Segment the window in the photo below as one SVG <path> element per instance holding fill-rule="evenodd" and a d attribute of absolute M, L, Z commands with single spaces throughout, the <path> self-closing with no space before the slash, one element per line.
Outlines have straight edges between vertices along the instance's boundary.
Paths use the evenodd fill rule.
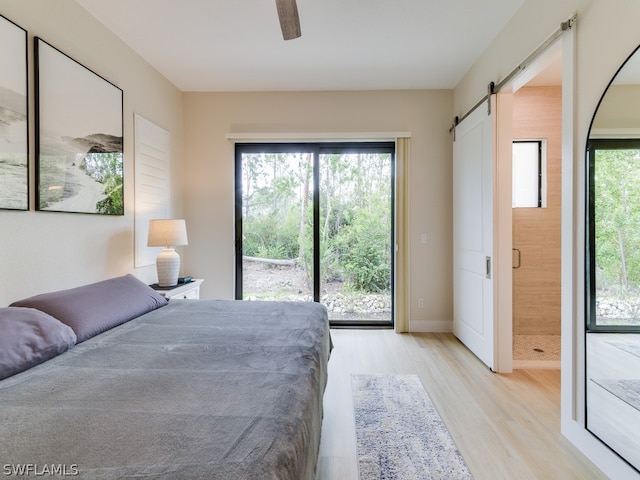
<path fill-rule="evenodd" d="M 393 326 L 394 165 L 395 144 L 391 142 L 363 142 L 365 143 L 236 144 L 236 298 L 248 300 L 300 300 L 322 302 L 327 308 L 332 326 Z"/>
<path fill-rule="evenodd" d="M 587 290 L 588 294 L 587 313 L 587 326 L 590 331 L 640 331 L 640 139 L 598 139 L 589 141 L 587 150 L 588 164 L 587 259 Z"/>
<path fill-rule="evenodd" d="M 546 207 L 546 141 L 542 140 L 514 140 L 513 145 L 512 168 L 512 207 L 516 208 L 531 207 L 537 208 Z"/>

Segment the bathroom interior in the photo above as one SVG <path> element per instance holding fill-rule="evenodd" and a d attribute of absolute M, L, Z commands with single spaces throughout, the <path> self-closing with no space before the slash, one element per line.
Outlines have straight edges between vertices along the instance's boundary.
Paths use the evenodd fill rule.
<path fill-rule="evenodd" d="M 513 133 L 514 145 L 522 141 L 540 146 L 538 175 L 539 197 L 537 205 L 533 206 L 514 205 L 512 209 L 513 238 L 513 368 L 560 368 L 561 294 L 561 207 L 562 87 L 551 78 L 547 80 L 543 77 L 514 92 L 513 97 Z M 514 172 L 518 170 L 519 157 L 514 152 Z M 514 192 L 514 203 L 518 203 Z"/>

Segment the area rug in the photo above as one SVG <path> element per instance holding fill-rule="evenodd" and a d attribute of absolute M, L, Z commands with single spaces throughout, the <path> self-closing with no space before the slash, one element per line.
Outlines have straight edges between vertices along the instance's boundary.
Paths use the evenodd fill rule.
<path fill-rule="evenodd" d="M 351 378 L 355 417 L 358 463 L 360 480 L 388 479 L 409 480 L 460 480 L 473 478 L 434 406 L 416 375 L 373 375 L 353 374 Z"/>
<path fill-rule="evenodd" d="M 592 379 L 592 381 L 599 385 L 620 399 L 636 409 L 640 411 L 640 380 L 636 379 Z"/>

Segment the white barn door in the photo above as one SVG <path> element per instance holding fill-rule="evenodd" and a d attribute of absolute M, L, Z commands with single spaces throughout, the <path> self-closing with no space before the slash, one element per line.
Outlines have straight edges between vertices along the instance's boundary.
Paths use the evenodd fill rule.
<path fill-rule="evenodd" d="M 494 236 L 494 115 L 489 115 L 486 108 L 480 106 L 455 128 L 453 177 L 454 275 L 454 334 L 481 360 L 494 371 L 496 358 L 494 346 L 494 331 L 496 327 L 494 317 Z M 491 99 L 494 106 L 495 95 Z"/>

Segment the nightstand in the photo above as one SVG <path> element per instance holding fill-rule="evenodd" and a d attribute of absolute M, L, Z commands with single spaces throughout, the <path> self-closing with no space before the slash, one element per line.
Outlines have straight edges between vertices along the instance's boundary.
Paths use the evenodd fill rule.
<path fill-rule="evenodd" d="M 190 282 L 185 284 L 179 284 L 174 287 L 160 287 L 156 284 L 150 286 L 168 300 L 175 299 L 199 299 L 200 286 L 204 280 L 202 279 L 194 279 Z"/>

